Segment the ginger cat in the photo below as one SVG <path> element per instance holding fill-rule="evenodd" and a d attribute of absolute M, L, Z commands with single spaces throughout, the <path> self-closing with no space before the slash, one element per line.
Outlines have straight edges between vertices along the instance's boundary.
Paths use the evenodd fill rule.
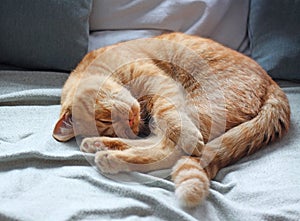
<path fill-rule="evenodd" d="M 83 152 L 95 153 L 95 163 L 103 173 L 116 173 L 124 171 L 137 171 L 144 172 L 173 167 L 172 176 L 176 188 L 175 193 L 180 202 L 185 206 L 192 207 L 198 205 L 208 194 L 209 182 L 221 168 L 233 163 L 245 156 L 253 153 L 270 142 L 282 137 L 288 130 L 290 122 L 290 110 L 287 97 L 279 87 L 255 61 L 237 52 L 223 46 L 211 40 L 179 33 L 171 33 L 152 38 L 136 40 L 117 44 L 90 52 L 71 74 L 62 91 L 60 118 L 54 129 L 53 136 L 60 141 L 67 141 L 77 135 L 86 137 L 82 142 L 80 147 Z"/>

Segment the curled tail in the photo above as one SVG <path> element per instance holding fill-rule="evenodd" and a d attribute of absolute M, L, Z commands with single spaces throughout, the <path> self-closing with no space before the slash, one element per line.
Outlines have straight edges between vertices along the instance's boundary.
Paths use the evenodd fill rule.
<path fill-rule="evenodd" d="M 275 140 L 280 138 L 288 131 L 290 123 L 290 109 L 287 97 L 277 84 L 274 83 L 269 86 L 265 101 L 258 114 L 254 118 L 239 125 L 227 131 L 219 137 L 207 143 L 203 149 L 201 157 L 187 157 L 183 158 L 174 166 L 172 175 L 176 188 L 175 194 L 184 205 L 189 207 L 199 204 L 208 194 L 209 180 L 215 177 L 218 171 L 222 168 L 237 161 L 243 157 L 252 154 L 267 144 Z"/>

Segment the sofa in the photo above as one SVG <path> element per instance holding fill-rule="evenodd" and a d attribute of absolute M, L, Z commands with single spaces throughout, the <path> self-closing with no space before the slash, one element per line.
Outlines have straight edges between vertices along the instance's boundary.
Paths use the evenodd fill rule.
<path fill-rule="evenodd" d="M 290 220 L 300 220 L 300 42 L 300 0 L 157 0 L 153 1 L 139 0 L 114 1 L 110 0 L 79 0 L 75 1 L 63 0 L 2 0 L 0 8 L 0 221 L 77 220 L 179 220 L 185 221 L 206 220 L 220 221 Z M 255 59 L 283 89 L 287 95 L 291 106 L 291 126 L 287 135 L 280 141 L 270 144 L 262 150 L 220 170 L 216 177 L 211 181 L 210 194 L 202 204 L 192 209 L 182 208 L 174 197 L 174 185 L 170 180 L 170 170 L 155 171 L 147 174 L 134 172 L 107 176 L 99 172 L 92 163 L 94 155 L 82 153 L 76 140 L 65 143 L 61 143 L 52 138 L 52 132 L 59 115 L 61 90 L 70 73 L 77 65 L 87 52 L 108 45 L 127 40 L 149 37 L 172 31 L 178 31 L 210 38 Z"/>

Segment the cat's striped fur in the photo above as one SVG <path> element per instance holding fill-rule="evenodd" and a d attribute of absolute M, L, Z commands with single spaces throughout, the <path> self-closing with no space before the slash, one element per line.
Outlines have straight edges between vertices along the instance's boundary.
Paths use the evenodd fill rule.
<path fill-rule="evenodd" d="M 258 150 L 263 146 L 283 136 L 289 128 L 290 114 L 289 104 L 286 96 L 279 87 L 255 61 L 241 54 L 208 39 L 177 33 L 172 33 L 153 38 L 118 44 L 90 52 L 72 73 L 63 88 L 61 115 L 53 134 L 57 140 L 66 141 L 76 135 L 88 136 L 82 141 L 81 150 L 96 153 L 95 161 L 101 171 L 108 173 L 115 173 L 134 170 L 144 172 L 173 167 L 172 178 L 176 187 L 176 195 L 185 206 L 195 206 L 208 195 L 209 182 L 220 169 Z"/>

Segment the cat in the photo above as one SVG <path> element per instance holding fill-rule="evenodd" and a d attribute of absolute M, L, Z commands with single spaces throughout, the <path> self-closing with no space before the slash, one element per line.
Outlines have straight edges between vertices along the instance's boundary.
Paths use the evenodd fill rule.
<path fill-rule="evenodd" d="M 288 99 L 282 90 L 254 60 L 240 53 L 226 47 L 210 39 L 175 32 L 149 38 L 124 42 L 98 49 L 87 54 L 71 74 L 63 87 L 61 102 L 61 113 L 53 132 L 53 137 L 60 141 L 67 141 L 76 136 L 84 136 L 80 146 L 82 151 L 95 154 L 95 163 L 103 173 L 113 173 L 133 171 L 147 172 L 172 167 L 172 179 L 175 184 L 175 195 L 183 206 L 194 207 L 203 201 L 208 194 L 210 180 L 214 178 L 220 169 L 239 160 L 243 157 L 252 154 L 267 144 L 281 137 L 288 131 L 290 123 L 290 109 Z"/>

